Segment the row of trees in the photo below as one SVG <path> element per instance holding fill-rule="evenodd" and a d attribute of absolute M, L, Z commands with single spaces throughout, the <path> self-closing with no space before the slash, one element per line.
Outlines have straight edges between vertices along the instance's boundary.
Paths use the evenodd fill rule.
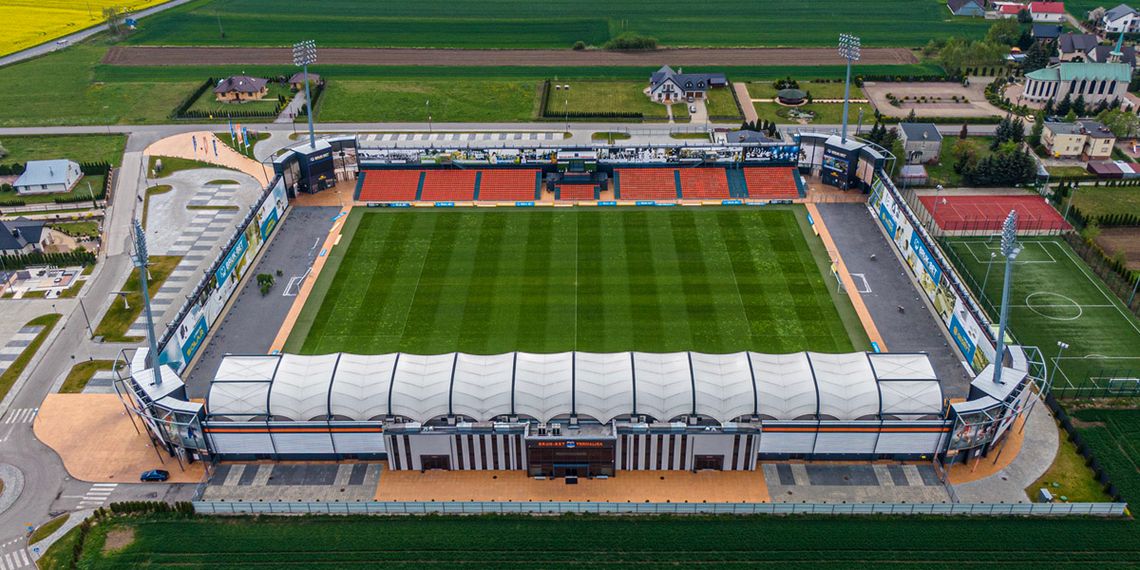
<path fill-rule="evenodd" d="M 772 138 L 778 138 L 777 123 L 762 119 L 757 122 L 744 122 L 741 126 L 741 130 L 745 130 L 763 133 Z"/>

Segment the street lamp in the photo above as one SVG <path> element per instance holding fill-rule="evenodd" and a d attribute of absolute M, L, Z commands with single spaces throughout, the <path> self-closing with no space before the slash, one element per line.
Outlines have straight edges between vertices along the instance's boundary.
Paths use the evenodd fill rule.
<path fill-rule="evenodd" d="M 986 272 L 982 287 L 980 292 L 983 297 L 989 297 L 986 293 L 986 289 L 988 282 L 988 278 L 992 267 L 995 261 L 997 254 L 996 252 L 990 252 L 990 260 L 987 266 Z"/>
<path fill-rule="evenodd" d="M 848 34 L 840 34 L 838 48 L 838 54 L 846 60 L 846 74 L 842 124 L 842 135 L 841 142 L 846 143 L 847 139 L 848 117 L 848 110 L 850 90 L 850 79 L 852 62 L 859 60 L 861 55 L 861 41 L 858 37 Z"/>
<path fill-rule="evenodd" d="M 432 118 L 430 108 L 430 98 L 425 101 L 425 106 L 429 128 L 429 134 L 433 132 L 432 123 Z"/>
<path fill-rule="evenodd" d="M 1014 261 L 1021 251 L 1021 247 L 1017 240 L 1017 213 L 1012 209 L 1003 224 L 1001 239 L 1001 252 L 1005 259 L 1005 272 L 997 342 L 995 356 L 993 379 L 994 384 L 1001 384 L 1004 359 L 1004 344 L 1008 318 L 1009 298 L 1011 292 L 1012 272 Z"/>
<path fill-rule="evenodd" d="M 1049 374 L 1049 380 L 1046 387 L 1046 393 L 1050 392 L 1052 386 L 1055 382 L 1056 373 L 1059 368 L 1063 351 L 1069 348 L 1068 344 L 1062 341 L 1057 341 L 1058 351 L 1051 374 Z"/>
<path fill-rule="evenodd" d="M 932 221 L 933 227 L 938 228 L 937 215 L 937 211 L 939 204 L 939 198 L 940 192 L 945 188 L 940 184 L 936 185 L 935 192 L 935 197 L 934 206 L 932 210 Z"/>
<path fill-rule="evenodd" d="M 293 60 L 295 65 L 302 67 L 305 90 L 305 96 L 307 108 L 307 116 L 309 132 L 310 146 L 315 148 L 315 135 L 313 125 L 313 113 L 308 74 L 307 67 L 316 62 L 316 49 L 314 40 L 306 40 L 293 44 Z"/>

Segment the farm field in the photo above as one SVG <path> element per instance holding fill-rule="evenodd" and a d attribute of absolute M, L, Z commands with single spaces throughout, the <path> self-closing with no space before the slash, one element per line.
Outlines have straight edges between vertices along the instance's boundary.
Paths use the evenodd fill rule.
<path fill-rule="evenodd" d="M 1133 502 L 1140 501 L 1140 410 L 1132 409 L 1087 409 L 1074 412 L 1072 416 L 1077 420 L 1075 424 L 1081 435 L 1126 501 Z"/>
<path fill-rule="evenodd" d="M 1081 210 L 1086 217 L 1098 217 L 1113 214 L 1133 214 L 1140 215 L 1140 187 L 1112 187 L 1080 186 L 1072 196 L 1072 206 Z"/>
<path fill-rule="evenodd" d="M 129 43 L 147 45 L 289 46 L 299 37 L 314 37 L 325 47 L 570 48 L 577 40 L 596 47 L 626 31 L 656 37 L 665 46 L 832 46 L 840 32 L 859 32 L 866 47 L 923 46 L 931 37 L 954 35 L 981 37 L 989 26 L 983 19 L 951 17 L 941 0 L 869 0 L 857 3 L 823 0 L 804 2 L 789 0 L 717 0 L 695 4 L 673 0 L 652 3 L 560 0 L 538 3 L 521 0 L 498 0 L 488 3 L 459 3 L 437 0 L 400 4 L 352 0 L 337 3 L 335 11 L 322 2 L 281 4 L 272 0 L 198 0 L 147 20 L 144 26 L 128 39 Z"/>
<path fill-rule="evenodd" d="M 321 121 L 382 122 L 427 122 L 429 111 L 434 122 L 528 121 L 537 113 L 538 97 L 538 81 L 523 79 L 484 80 L 472 79 L 460 81 L 436 80 L 399 81 L 340 80 L 329 82 L 319 101 L 316 115 Z"/>
<path fill-rule="evenodd" d="M 0 47 L 0 56 L 20 51 L 99 24 L 103 22 L 102 9 L 113 6 L 134 11 L 161 4 L 167 0 L 94 0 L 82 2 L 71 0 L 7 0 L 0 4 L 0 19 L 6 23 L 5 41 Z"/>
<path fill-rule="evenodd" d="M 371 353 L 404 352 L 431 354 L 455 351 L 474 353 L 642 350 L 656 352 L 689 350 L 720 353 L 744 350 L 778 353 L 802 351 L 844 352 L 869 346 L 849 305 L 838 309 L 833 285 L 820 272 L 828 263 L 823 247 L 810 247 L 804 236 L 804 211 L 799 207 L 757 210 L 644 210 L 598 211 L 532 210 L 508 212 L 467 211 L 398 213 L 357 210 L 350 215 L 341 241 L 350 245 L 335 248 L 287 343 L 285 351 L 311 354 L 337 352 Z"/>
<path fill-rule="evenodd" d="M 153 516 L 96 525 L 88 535 L 79 567 L 96 569 L 134 567 L 239 568 L 279 567 L 286 560 L 294 565 L 318 569 L 382 564 L 391 569 L 453 568 L 457 566 L 537 568 L 660 568 L 663 560 L 690 567 L 763 565 L 798 570 L 826 567 L 959 568 L 1005 567 L 1020 568 L 1132 566 L 1140 562 L 1140 526 L 1131 520 L 986 518 L 981 533 L 978 519 L 959 517 L 920 519 L 911 518 L 713 517 L 607 517 L 585 516 L 544 517 L 490 516 L 379 517 L 181 518 Z M 48 551 L 49 567 L 69 567 L 78 528 Z M 121 548 L 104 550 L 108 533 L 115 530 Z M 967 543 L 971 548 L 952 548 Z"/>
<path fill-rule="evenodd" d="M 1060 237 L 1039 238 L 1021 237 L 1023 249 L 1014 268 L 1010 310 L 1010 326 L 1017 341 L 1041 348 L 1051 367 L 1055 364 L 1058 340 L 1070 345 L 1063 355 L 1052 389 L 1060 394 L 1075 387 L 1090 386 L 1106 387 L 1111 379 L 1124 377 L 1135 378 L 1140 370 L 1140 323 L 1087 267 Z M 998 248 L 997 242 L 988 238 L 949 238 L 942 243 L 962 272 L 968 275 L 967 282 L 977 294 L 984 283 L 984 303 L 992 319 L 997 313 L 991 308 L 1000 305 L 1003 263 L 994 261 L 986 280 L 986 266 L 991 263 L 989 254 Z"/>

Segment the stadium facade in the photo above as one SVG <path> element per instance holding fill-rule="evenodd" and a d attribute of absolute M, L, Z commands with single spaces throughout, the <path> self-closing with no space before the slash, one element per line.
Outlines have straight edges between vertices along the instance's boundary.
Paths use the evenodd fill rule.
<path fill-rule="evenodd" d="M 274 160 L 277 177 L 236 235 L 159 343 L 159 367 L 150 367 L 146 348 L 129 357 L 129 374 L 115 384 L 127 408 L 143 421 L 156 445 L 185 460 L 386 458 L 389 469 L 515 469 L 539 476 L 612 476 L 629 469 L 755 469 L 758 459 L 873 459 L 960 458 L 984 453 L 1005 435 L 1032 400 L 1033 385 L 1044 385 L 1044 365 L 1035 348 L 1010 347 L 1002 359 L 996 357 L 991 325 L 883 172 L 885 151 L 863 144 L 841 144 L 835 136 L 801 135 L 795 143 L 666 148 L 600 147 L 589 149 L 370 149 L 352 137 L 340 137 L 314 150 L 303 146 Z M 934 306 L 965 365 L 977 372 L 966 401 L 947 402 L 927 355 L 894 353 L 792 354 L 615 353 L 382 355 L 228 355 L 223 359 L 204 404 L 189 401 L 181 379 L 237 288 L 297 192 L 314 192 L 360 168 L 362 186 L 371 172 L 448 167 L 464 170 L 463 164 L 553 170 L 555 184 L 579 181 L 590 184 L 609 171 L 618 180 L 622 167 L 673 167 L 677 199 L 683 190 L 680 166 L 725 168 L 756 166 L 793 167 L 822 176 L 831 185 L 870 191 L 869 209 L 905 260 L 905 267 Z M 402 177 L 422 194 L 429 171 Z M 542 174 L 527 175 L 536 197 L 541 192 Z M 735 198 L 723 204 L 746 207 L 766 202 Z M 995 360 L 1005 367 L 1000 384 L 992 381 Z M 477 189 L 481 174 L 470 176 Z"/>

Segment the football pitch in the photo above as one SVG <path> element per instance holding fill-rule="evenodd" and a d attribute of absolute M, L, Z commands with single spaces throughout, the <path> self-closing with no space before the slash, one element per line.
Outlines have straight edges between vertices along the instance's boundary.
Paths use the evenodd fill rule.
<path fill-rule="evenodd" d="M 1136 393 L 1137 387 L 1128 379 L 1137 377 L 1140 370 L 1140 323 L 1088 268 L 1060 237 L 1024 238 L 1019 239 L 1023 247 L 1014 267 L 1010 306 L 1010 327 L 1017 342 L 1039 347 L 1051 366 L 1057 363 L 1058 341 L 1067 343 L 1054 382 L 1054 389 L 1060 393 L 1083 387 L 1114 388 L 1122 393 Z M 1000 304 L 1004 265 L 1000 254 L 991 258 L 991 252 L 998 252 L 999 242 L 992 238 L 952 238 L 945 241 L 960 267 L 973 281 L 970 285 L 976 293 L 984 288 L 986 301 L 982 301 L 995 321 Z"/>
<path fill-rule="evenodd" d="M 312 355 L 339 351 L 366 354 L 396 352 L 435 354 L 456 351 L 484 354 L 518 351 L 545 353 L 568 351 L 695 351 L 719 353 L 749 350 L 779 354 L 799 351 L 842 352 L 868 348 L 869 343 L 854 312 L 828 272 L 830 260 L 819 238 L 810 235 L 802 206 L 755 209 L 489 210 L 407 211 L 357 209 L 348 216 L 339 247 L 334 247 L 284 349 Z"/>

